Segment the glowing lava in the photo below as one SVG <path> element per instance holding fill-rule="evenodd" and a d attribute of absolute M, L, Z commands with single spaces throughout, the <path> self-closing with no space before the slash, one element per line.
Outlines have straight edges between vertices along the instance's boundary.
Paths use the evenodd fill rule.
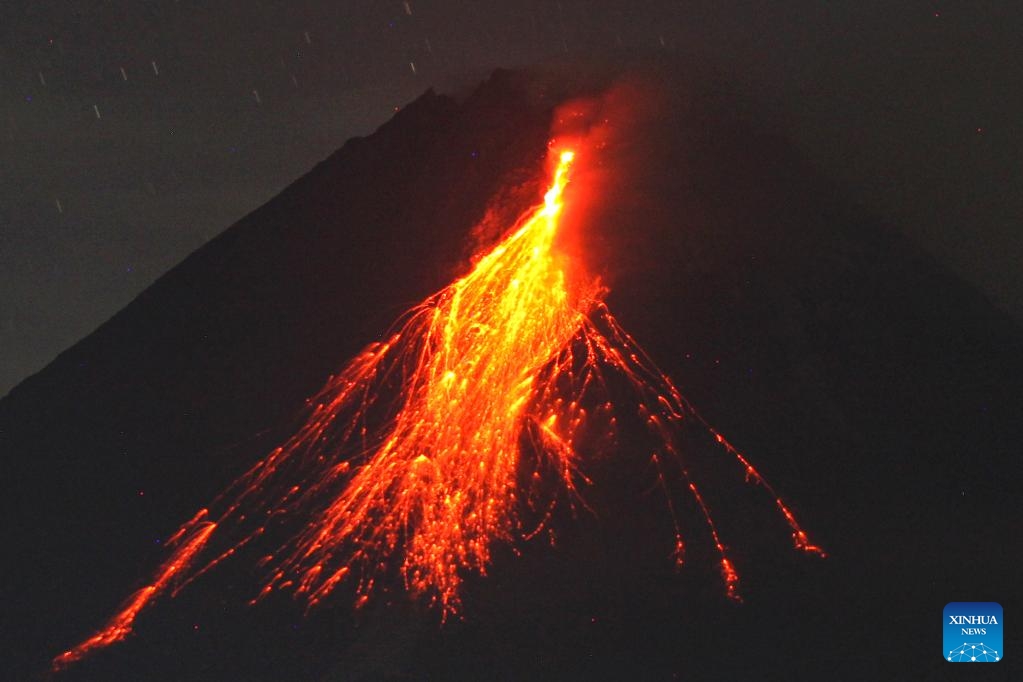
<path fill-rule="evenodd" d="M 787 506 L 741 453 L 705 423 L 613 317 L 602 301 L 598 284 L 570 286 L 564 267 L 568 260 L 554 249 L 564 192 L 575 157 L 573 151 L 561 151 L 543 204 L 529 211 L 498 245 L 478 259 L 470 272 L 410 311 L 392 337 L 368 347 L 311 400 L 311 415 L 297 434 L 254 466 L 213 503 L 214 521 L 204 509 L 172 537 L 173 553 L 147 586 L 136 592 L 102 630 L 54 660 L 58 669 L 127 636 L 139 611 L 169 588 L 173 593 L 243 547 L 267 537 L 268 528 L 300 524 L 287 543 L 261 559 L 270 576 L 257 599 L 275 590 L 291 590 L 315 606 L 346 579 L 356 580 L 357 606 L 367 601 L 382 571 L 398 569 L 408 590 L 438 605 L 443 618 L 459 609 L 460 585 L 468 571 L 486 574 L 494 544 L 532 537 L 541 529 L 523 530 L 518 511 L 520 502 L 536 506 L 536 490 L 518 490 L 524 446 L 542 458 L 542 470 L 573 498 L 581 480 L 579 442 L 585 429 L 614 428 L 614 407 L 607 392 L 606 373 L 617 373 L 632 390 L 630 409 L 637 409 L 660 446 L 650 456 L 664 485 L 673 470 L 698 504 L 718 554 L 728 595 L 738 599 L 738 577 L 704 499 L 684 466 L 676 441 L 684 419 L 700 422 L 752 480 L 765 486 L 790 528 L 797 548 L 818 553 Z M 200 553 L 211 549 L 216 539 L 220 551 L 198 570 L 190 571 Z M 684 544 L 676 522 L 676 557 L 681 564 Z M 540 528 L 550 517 L 552 497 Z"/>

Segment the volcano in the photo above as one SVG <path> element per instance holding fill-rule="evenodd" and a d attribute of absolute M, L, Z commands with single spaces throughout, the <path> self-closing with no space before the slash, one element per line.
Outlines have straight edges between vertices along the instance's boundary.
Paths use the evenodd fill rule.
<path fill-rule="evenodd" d="M 561 509 L 541 541 L 495 549 L 486 576 L 467 577 L 459 616 L 441 624 L 434 610 L 391 585 L 355 613 L 352 594 L 309 612 L 287 594 L 249 605 L 261 579 L 252 563 L 226 562 L 139 619 L 131 637 L 60 674 L 70 679 L 581 679 L 742 677 L 766 669 L 788 678 L 841 678 L 850 657 L 876 675 L 938 675 L 936 613 L 949 600 L 1010 601 L 1014 596 L 1015 447 L 1022 435 L 1023 335 L 1009 319 L 878 218 L 860 209 L 784 141 L 741 113 L 749 109 L 717 84 L 648 65 L 610 98 L 605 78 L 500 70 L 462 99 L 427 92 L 368 138 L 354 139 L 290 187 L 186 259 L 105 324 L 0 401 L 0 436 L 6 457 L 4 532 L 11 559 L 4 584 L 5 678 L 28 679 L 45 674 L 52 657 L 87 635 L 162 562 L 164 539 L 295 429 L 306 400 L 410 307 L 465 273 L 474 254 L 543 192 L 550 137 L 571 101 L 593 101 L 613 132 L 601 141 L 600 190 L 589 197 L 585 230 L 578 237 L 587 265 L 610 282 L 607 305 L 711 422 L 750 455 L 831 554 L 822 562 L 785 550 L 789 529 L 758 485 L 734 485 L 706 432 L 686 436 L 687 460 L 744 579 L 744 604 L 728 601 L 716 557 L 692 503 L 677 514 L 689 537 L 685 569 L 675 566 L 675 532 L 647 452 L 623 448 L 590 464 L 585 509 Z M 863 654 L 896 629 L 903 647 L 896 655 Z"/>

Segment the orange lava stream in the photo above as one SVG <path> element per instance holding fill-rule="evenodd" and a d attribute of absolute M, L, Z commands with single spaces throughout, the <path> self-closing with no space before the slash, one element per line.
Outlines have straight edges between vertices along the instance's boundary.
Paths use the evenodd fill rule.
<path fill-rule="evenodd" d="M 73 648 L 56 657 L 53 662 L 54 670 L 60 670 L 77 661 L 96 649 L 105 647 L 122 640 L 131 632 L 133 623 L 137 615 L 152 600 L 158 596 L 185 573 L 193 560 L 202 549 L 216 527 L 214 523 L 204 520 L 208 512 L 204 508 L 171 538 L 172 543 L 188 535 L 186 541 L 175 549 L 172 555 L 158 570 L 153 582 L 134 593 L 119 612 L 113 616 L 103 629 Z"/>
<path fill-rule="evenodd" d="M 563 152 L 545 203 L 499 245 L 478 261 L 471 272 L 428 300 L 401 335 L 416 338 L 413 364 L 404 380 L 403 404 L 384 440 L 344 490 L 305 533 L 287 564 L 302 569 L 299 590 L 309 592 L 315 604 L 351 566 L 346 562 L 327 576 L 324 563 L 347 545 L 354 547 L 354 560 L 372 561 L 379 552 L 403 549 L 402 573 L 411 592 L 430 592 L 446 614 L 456 606 L 464 568 L 486 572 L 493 540 L 512 541 L 516 479 L 523 419 L 537 395 L 537 375 L 581 329 L 585 316 L 570 300 L 564 273 L 555 263 L 552 247 L 562 206 L 561 198 L 573 152 Z"/>
<path fill-rule="evenodd" d="M 685 549 L 670 489 L 671 480 L 681 480 L 698 507 L 717 552 L 728 596 L 738 599 L 739 578 L 705 500 L 687 472 L 676 442 L 683 423 L 691 418 L 707 430 L 752 480 L 767 489 L 792 532 L 796 548 L 823 555 L 808 539 L 789 508 L 746 458 L 701 418 L 605 307 L 598 284 L 570 287 L 555 242 L 574 153 L 562 151 L 543 203 L 528 212 L 501 242 L 477 261 L 471 271 L 409 312 L 399 330 L 383 342 L 370 345 L 311 400 L 308 420 L 290 440 L 256 464 L 210 506 L 223 511 L 211 522 L 204 510 L 177 532 L 174 554 L 99 632 L 53 661 L 58 669 L 128 635 L 140 610 L 170 587 L 173 593 L 274 528 L 301 523 L 288 542 L 260 559 L 270 576 L 255 601 L 276 590 L 290 590 L 315 606 L 347 578 L 355 581 L 357 607 L 367 601 L 382 571 L 398 569 L 409 592 L 427 597 L 446 616 L 459 610 L 460 588 L 467 572 L 486 573 L 494 543 L 533 538 L 548 521 L 555 500 L 540 501 L 535 489 L 517 489 L 524 445 L 542 457 L 541 469 L 555 478 L 557 488 L 580 500 L 575 485 L 589 482 L 579 469 L 579 444 L 584 428 L 614 430 L 615 419 L 605 375 L 613 372 L 633 389 L 633 402 L 659 446 L 651 455 L 676 527 L 675 556 L 681 566 Z M 226 533 L 216 556 L 194 572 L 188 570 L 215 532 Z M 520 503 L 548 509 L 538 527 L 525 532 L 519 517 Z"/>

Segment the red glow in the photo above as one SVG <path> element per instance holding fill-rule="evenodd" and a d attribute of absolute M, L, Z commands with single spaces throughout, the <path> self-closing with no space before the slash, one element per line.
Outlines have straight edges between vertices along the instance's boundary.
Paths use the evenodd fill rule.
<path fill-rule="evenodd" d="M 348 579 L 354 581 L 357 607 L 367 602 L 383 570 L 398 570 L 408 591 L 437 605 L 443 618 L 459 610 L 461 583 L 468 572 L 486 573 L 495 542 L 514 543 L 537 535 L 549 519 L 555 500 L 541 500 L 536 489 L 518 490 L 524 435 L 542 459 L 533 481 L 545 471 L 572 500 L 581 499 L 576 486 L 589 483 L 581 471 L 580 439 L 586 429 L 614 430 L 616 408 L 637 409 L 659 445 L 651 457 L 675 520 L 668 480 L 681 480 L 698 506 L 718 555 L 727 595 L 738 600 L 739 578 L 705 500 L 687 471 L 677 444 L 681 427 L 691 419 L 704 426 L 751 480 L 764 486 L 791 528 L 797 548 L 820 554 L 776 492 L 739 451 L 707 425 L 606 308 L 599 283 L 565 275 L 570 260 L 555 248 L 566 186 L 577 157 L 571 150 L 554 153 L 552 180 L 542 203 L 528 212 L 497 245 L 478 259 L 471 271 L 408 312 L 397 332 L 360 353 L 311 400 L 309 419 L 291 439 L 255 465 L 215 502 L 216 522 L 206 520 L 205 510 L 178 531 L 171 541 L 180 543 L 149 585 L 138 592 L 105 628 L 54 661 L 58 668 L 127 636 L 139 611 L 174 583 L 178 589 L 265 534 L 267 527 L 301 523 L 291 541 L 265 554 L 259 562 L 269 576 L 256 600 L 276 590 L 290 590 L 313 607 Z M 613 372 L 632 388 L 633 399 L 623 406 L 612 405 L 605 380 Z M 215 532 L 225 534 L 215 555 L 196 571 L 187 570 Z M 520 502 L 548 512 L 536 528 L 523 529 L 518 510 Z M 675 559 L 682 565 L 685 546 L 676 518 Z"/>
<path fill-rule="evenodd" d="M 133 594 L 119 612 L 113 616 L 103 629 L 73 648 L 56 657 L 53 663 L 54 669 L 61 669 L 82 658 L 95 649 L 108 646 L 123 639 L 131 632 L 134 620 L 140 611 L 152 600 L 158 596 L 185 573 L 196 555 L 200 552 L 212 533 L 216 529 L 216 524 L 205 520 L 208 511 L 203 509 L 190 521 L 186 524 L 169 540 L 168 544 L 172 544 L 187 536 L 187 540 L 175 549 L 171 556 L 157 571 L 153 581 Z"/>

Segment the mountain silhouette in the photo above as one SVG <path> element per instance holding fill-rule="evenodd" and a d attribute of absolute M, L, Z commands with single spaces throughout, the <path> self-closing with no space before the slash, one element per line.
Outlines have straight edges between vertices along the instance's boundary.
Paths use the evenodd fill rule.
<path fill-rule="evenodd" d="M 468 580 L 463 618 L 440 625 L 438 614 L 393 586 L 356 612 L 344 593 L 309 614 L 287 597 L 247 607 L 261 576 L 250 562 L 229 562 L 140 616 L 134 635 L 59 675 L 69 680 L 498 679 L 942 678 L 937 615 L 949 600 L 1017 602 L 1019 445 L 1023 437 L 1023 334 L 1008 317 L 877 216 L 867 212 L 756 117 L 754 107 L 709 75 L 680 74 L 676 64 L 643 64 L 580 75 L 571 69 L 499 71 L 461 98 L 426 92 L 369 137 L 353 139 L 277 196 L 189 256 L 119 313 L 0 400 L 0 446 L 4 455 L 3 679 L 45 677 L 51 659 L 95 630 L 162 559 L 160 541 L 298 425 L 305 399 L 409 307 L 465 272 L 477 245 L 494 236 L 476 226 L 505 224 L 538 199 L 555 113 L 572 98 L 599 98 L 613 80 L 650 96 L 631 103 L 638 112 L 607 141 L 602 191 L 590 197 L 582 243 L 588 265 L 609 283 L 609 307 L 708 420 L 751 457 L 830 556 L 821 560 L 798 554 L 764 490 L 746 484 L 700 432 L 687 435 L 687 460 L 703 487 L 742 576 L 744 604 L 727 601 L 707 538 L 691 508 L 682 511 L 689 549 L 685 568 L 673 568 L 670 519 L 644 453 L 626 448 L 590 464 L 589 511 L 559 514 L 556 543 L 540 539 L 498 552 L 490 576 Z M 865 654 L 875 641 L 897 636 L 899 651 Z M 1012 653 L 997 672 L 1009 679 Z"/>

